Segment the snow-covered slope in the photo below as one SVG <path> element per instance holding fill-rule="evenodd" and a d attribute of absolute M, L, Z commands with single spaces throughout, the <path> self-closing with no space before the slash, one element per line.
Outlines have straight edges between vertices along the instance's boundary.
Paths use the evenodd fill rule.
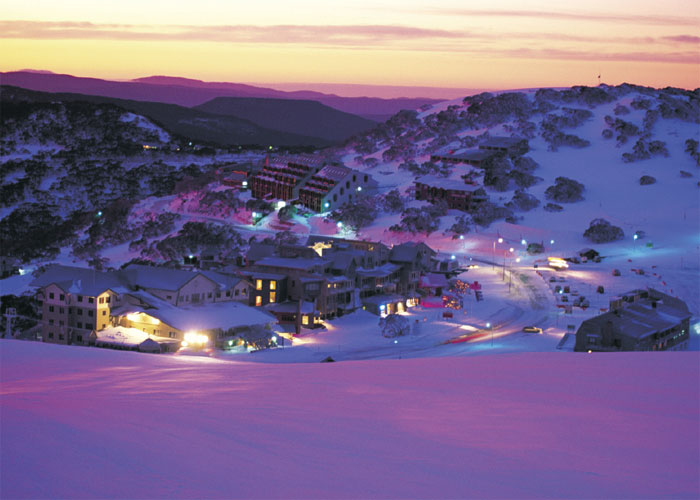
<path fill-rule="evenodd" d="M 697 498 L 699 494 L 700 438 L 697 422 L 700 392 L 700 358 L 697 352 L 608 354 L 536 353 L 469 358 L 447 358 L 288 365 L 262 365 L 203 358 L 163 356 L 2 340 L 0 344 L 2 395 L 0 494 L 2 498 L 633 498 Z"/>

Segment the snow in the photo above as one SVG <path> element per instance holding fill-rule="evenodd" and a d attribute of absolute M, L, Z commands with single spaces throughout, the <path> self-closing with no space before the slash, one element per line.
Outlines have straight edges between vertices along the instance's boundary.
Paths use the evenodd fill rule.
<path fill-rule="evenodd" d="M 696 352 L 592 354 L 552 353 L 313 364 L 264 365 L 203 357 L 151 355 L 120 351 L 1 340 L 2 405 L 0 495 L 4 498 L 659 498 L 697 498 L 700 493 L 697 471 L 700 466 L 698 411 L 700 400 L 700 355 Z"/>

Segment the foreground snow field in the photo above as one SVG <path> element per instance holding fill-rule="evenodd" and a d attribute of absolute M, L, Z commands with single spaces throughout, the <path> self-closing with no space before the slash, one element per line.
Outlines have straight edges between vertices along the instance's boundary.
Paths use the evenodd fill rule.
<path fill-rule="evenodd" d="M 6 340 L 0 341 L 2 404 L 0 498 L 520 498 L 543 497 L 606 498 L 697 498 L 700 493 L 700 430 L 700 352 L 669 352 L 608 354 L 540 353 L 496 354 L 491 356 L 359 361 L 323 364 L 261 364 L 209 358 L 163 356 Z"/>

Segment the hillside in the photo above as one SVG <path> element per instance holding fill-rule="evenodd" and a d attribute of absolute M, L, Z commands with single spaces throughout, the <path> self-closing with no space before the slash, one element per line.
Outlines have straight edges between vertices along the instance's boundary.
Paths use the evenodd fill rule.
<path fill-rule="evenodd" d="M 197 106 L 217 97 L 248 97 L 314 100 L 344 112 L 359 115 L 371 115 L 372 119 L 379 120 L 385 119 L 403 109 L 416 109 L 424 105 L 438 102 L 434 99 L 422 98 L 408 98 L 386 99 L 366 97 L 350 98 L 310 91 L 302 91 L 288 92 L 242 84 L 209 82 L 177 77 L 148 77 L 126 82 L 79 77 L 49 73 L 25 72 L 0 72 L 0 82 L 5 85 L 11 85 L 37 91 L 50 92 L 75 93 L 118 98 L 128 100 L 145 101 L 175 104 L 186 107 Z"/>
<path fill-rule="evenodd" d="M 700 494 L 697 414 L 700 394 L 698 353 L 625 353 L 613 354 L 533 353 L 472 357 L 277 365 L 196 357 L 155 355 L 0 339 L 0 376 L 3 382 L 2 405 L 0 495 L 4 498 L 74 498 L 77 493 L 84 498 L 576 498 L 696 498 Z"/>
<path fill-rule="evenodd" d="M 263 127 L 289 133 L 293 133 L 325 139 L 331 142 L 340 142 L 350 137 L 371 129 L 376 123 L 358 116 L 339 111 L 315 101 L 283 99 L 219 97 L 193 108 L 209 113 L 243 118 Z"/>
<path fill-rule="evenodd" d="M 84 102 L 100 104 L 110 104 L 148 118 L 171 133 L 188 140 L 224 146 L 243 145 L 306 146 L 327 146 L 332 142 L 322 138 L 264 128 L 248 120 L 227 115 L 216 114 L 172 104 L 120 99 L 100 96 L 79 94 L 35 92 L 16 87 L 2 86 L 2 97 L 4 101 L 41 103 L 62 102 Z"/>

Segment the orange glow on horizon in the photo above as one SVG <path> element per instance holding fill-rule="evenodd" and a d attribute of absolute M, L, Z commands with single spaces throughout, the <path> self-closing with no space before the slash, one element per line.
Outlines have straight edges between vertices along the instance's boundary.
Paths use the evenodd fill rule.
<path fill-rule="evenodd" d="M 201 0 L 195 4 L 173 1 L 162 12 L 155 4 L 123 0 L 108 13 L 95 4 L 76 0 L 58 3 L 42 0 L 28 6 L 1 1 L 4 20 L 0 21 L 0 50 L 3 54 L 1 71 L 14 71 L 27 68 L 107 79 L 129 79 L 153 75 L 179 76 L 210 81 L 286 83 L 291 82 L 417 86 L 469 89 L 508 89 L 598 84 L 599 73 L 603 83 L 616 84 L 626 82 L 657 87 L 673 86 L 692 89 L 700 87 L 700 7 L 678 0 L 663 3 L 621 0 L 614 5 L 598 0 L 592 0 L 578 10 L 555 10 L 547 2 L 496 1 L 493 7 L 470 1 L 441 0 L 428 6 L 418 0 L 388 1 L 376 6 L 369 2 L 359 6 L 303 0 L 293 10 L 288 3 L 264 0 L 247 7 L 218 0 Z"/>

